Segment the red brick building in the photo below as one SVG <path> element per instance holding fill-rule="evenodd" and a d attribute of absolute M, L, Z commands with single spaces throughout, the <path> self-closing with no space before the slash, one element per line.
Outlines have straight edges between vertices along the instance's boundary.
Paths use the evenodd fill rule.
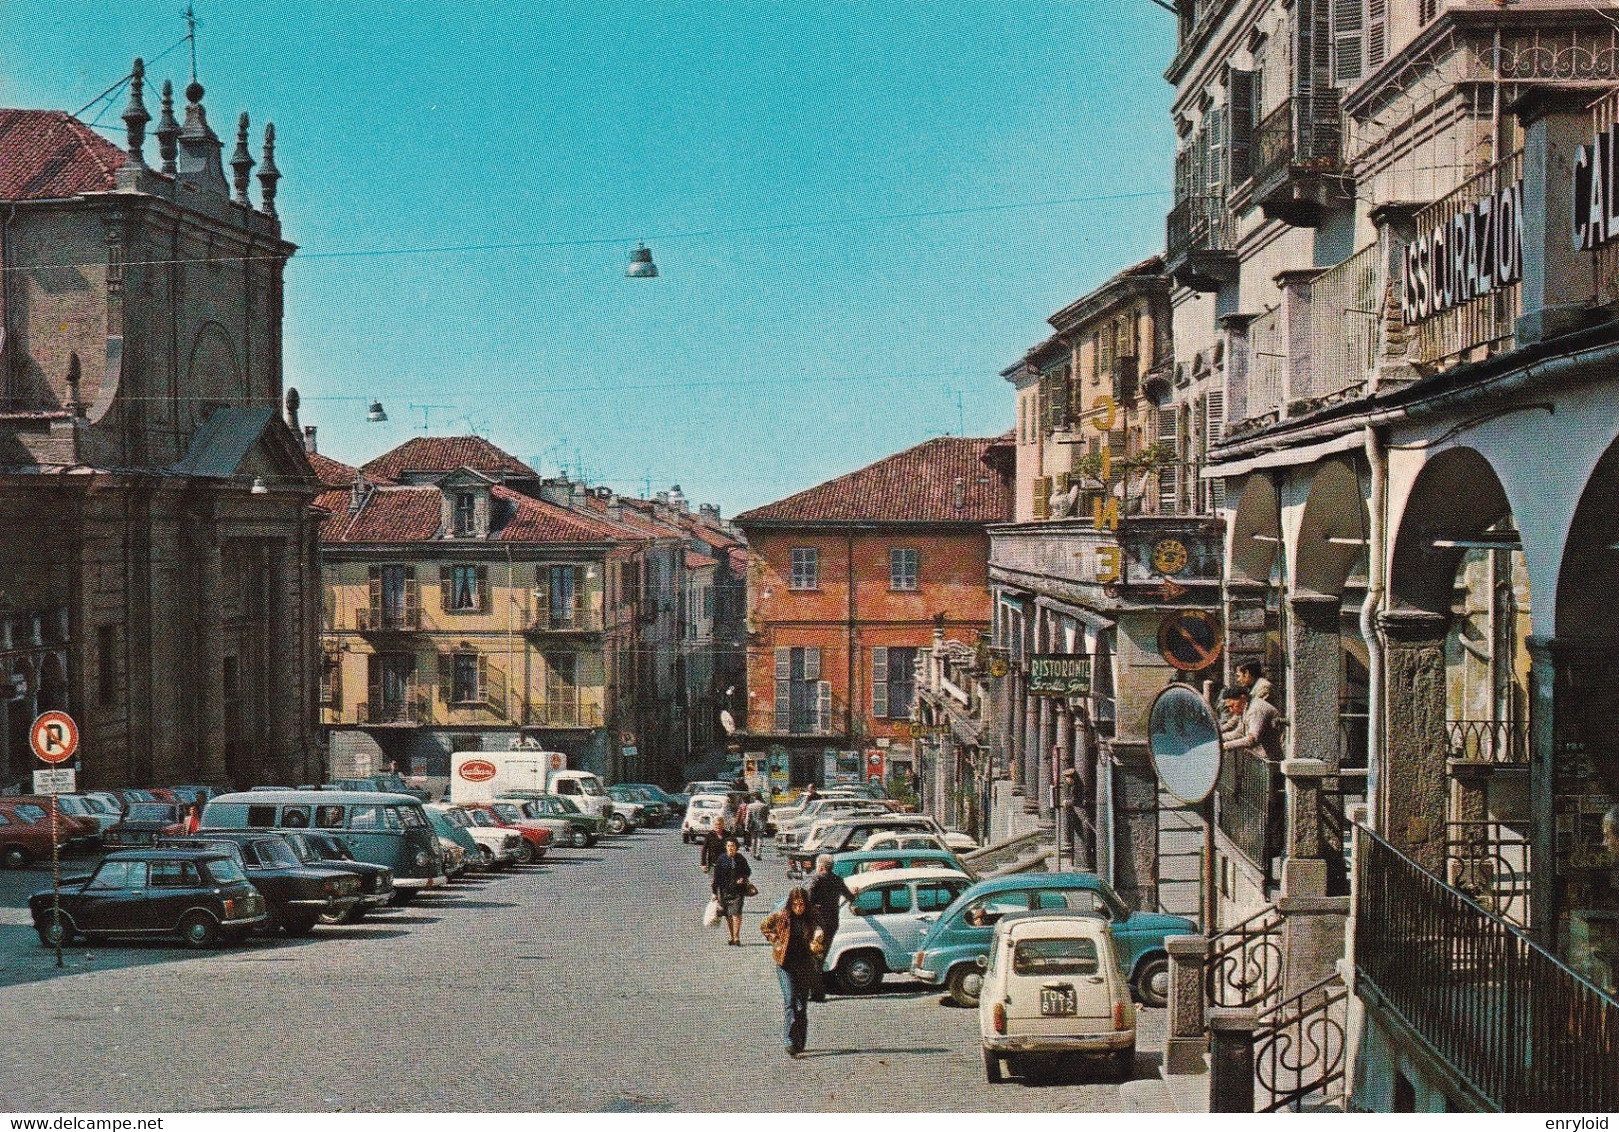
<path fill-rule="evenodd" d="M 748 539 L 751 559 L 748 584 L 748 712 L 742 740 L 745 751 L 773 753 L 776 768 L 790 763 L 793 782 L 824 781 L 830 773 L 864 774 L 874 754 L 886 772 L 911 768 L 912 746 L 909 730 L 922 650 L 932 648 L 936 624 L 948 638 L 974 644 L 990 624 L 986 525 L 1007 521 L 1012 513 L 1011 485 L 1012 443 L 1008 438 L 938 438 L 779 501 L 741 514 L 734 521 Z"/>

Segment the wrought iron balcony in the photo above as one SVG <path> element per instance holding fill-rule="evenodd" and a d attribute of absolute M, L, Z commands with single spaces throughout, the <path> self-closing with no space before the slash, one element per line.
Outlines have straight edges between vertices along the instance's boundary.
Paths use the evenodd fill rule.
<path fill-rule="evenodd" d="M 1527 830 L 1521 824 L 1489 820 L 1449 821 L 1446 842 L 1446 877 L 1451 885 L 1491 913 L 1518 927 L 1531 928 L 1530 882 L 1532 849 Z"/>
<path fill-rule="evenodd" d="M 564 728 L 593 728 L 602 726 L 602 707 L 596 704 L 571 702 L 566 700 L 529 706 L 526 721 L 528 725 Z"/>
<path fill-rule="evenodd" d="M 1249 198 L 1259 204 L 1266 216 L 1299 227 L 1317 227 L 1329 207 L 1336 203 L 1348 203 L 1340 178 L 1343 170 L 1343 125 L 1337 89 L 1325 86 L 1307 95 L 1291 96 L 1263 118 L 1253 130 Z"/>
<path fill-rule="evenodd" d="M 1450 746 L 1450 758 L 1498 765 L 1528 767 L 1530 760 L 1528 726 L 1526 720 L 1451 720 L 1446 725 Z"/>
<path fill-rule="evenodd" d="M 1189 195 L 1179 199 L 1166 219 L 1166 268 L 1181 285 L 1195 291 L 1212 292 L 1237 279 L 1238 261 L 1233 244 L 1232 229 L 1224 195 L 1204 194 Z"/>
<path fill-rule="evenodd" d="M 422 617 L 420 609 L 402 609 L 372 606 L 356 609 L 357 629 L 362 632 L 416 632 L 422 629 Z"/>
<path fill-rule="evenodd" d="M 374 698 L 356 705 L 356 722 L 360 724 L 377 725 L 412 725 L 424 722 L 431 716 L 426 698 L 413 688 L 403 699 Z"/>
<path fill-rule="evenodd" d="M 558 607 L 548 606 L 542 607 L 531 620 L 528 627 L 530 632 L 543 633 L 597 633 L 603 630 L 603 615 L 601 611 L 582 604 L 572 606 Z"/>
<path fill-rule="evenodd" d="M 1619 1106 L 1619 1003 L 1509 923 L 1426 871 L 1368 829 L 1357 827 L 1355 920 L 1356 991 L 1368 1009 L 1413 1032 L 1475 1092 L 1480 1105 L 1507 1112 L 1608 1111 Z"/>
<path fill-rule="evenodd" d="M 1264 875 L 1267 886 L 1274 880 L 1272 861 L 1282 850 L 1283 820 L 1282 808 L 1283 778 L 1277 765 L 1264 758 L 1243 750 L 1227 751 L 1216 788 L 1220 797 L 1218 824 L 1232 844 Z"/>

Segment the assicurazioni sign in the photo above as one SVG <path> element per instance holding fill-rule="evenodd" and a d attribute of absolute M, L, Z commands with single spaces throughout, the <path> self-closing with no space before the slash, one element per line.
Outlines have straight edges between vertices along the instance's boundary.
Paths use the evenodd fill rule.
<path fill-rule="evenodd" d="M 1523 184 L 1522 180 L 1491 193 L 1406 245 L 1402 255 L 1402 313 L 1408 326 L 1519 282 L 1522 275 L 1522 224 Z"/>
<path fill-rule="evenodd" d="M 1091 682 L 1091 657 L 1087 655 L 1043 654 L 1030 657 L 1030 681 L 1028 693 L 1035 696 L 1076 697 L 1089 695 Z"/>

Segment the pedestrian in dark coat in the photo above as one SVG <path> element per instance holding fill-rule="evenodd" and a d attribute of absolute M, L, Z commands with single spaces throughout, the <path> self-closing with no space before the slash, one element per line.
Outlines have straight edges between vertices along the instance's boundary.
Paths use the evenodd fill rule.
<path fill-rule="evenodd" d="M 816 860 L 816 871 L 807 891 L 810 906 L 823 930 L 828 954 L 840 923 L 840 900 L 853 900 L 853 895 L 843 879 L 832 871 L 833 859 L 830 854 L 820 854 Z M 812 991 L 812 1000 L 821 1002 L 826 1000 L 824 972 L 818 966 L 815 986 Z"/>
<path fill-rule="evenodd" d="M 800 886 L 791 890 L 785 907 L 768 915 L 761 925 L 761 931 L 771 942 L 784 1003 L 784 1043 L 787 1052 L 795 1058 L 802 1053 L 807 1040 L 808 1003 L 816 974 L 826 953 L 825 936 L 810 906 L 807 891 Z"/>
<path fill-rule="evenodd" d="M 712 829 L 705 834 L 700 858 L 703 871 L 708 872 L 718 857 L 723 854 L 727 835 L 723 818 L 716 818 Z"/>
<path fill-rule="evenodd" d="M 740 934 L 744 900 L 750 885 L 751 867 L 739 850 L 735 837 L 726 840 L 725 849 L 714 862 L 712 869 L 711 889 L 715 899 L 719 901 L 730 935 L 728 942 L 731 946 L 741 946 Z"/>

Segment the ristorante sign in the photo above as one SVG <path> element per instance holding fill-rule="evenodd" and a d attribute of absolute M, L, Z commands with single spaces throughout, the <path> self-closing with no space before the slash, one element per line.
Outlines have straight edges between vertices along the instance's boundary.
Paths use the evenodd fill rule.
<path fill-rule="evenodd" d="M 1522 275 L 1523 251 L 1522 220 L 1523 184 L 1521 180 L 1487 195 L 1405 246 L 1402 258 L 1402 312 L 1408 325 L 1430 318 L 1518 282 Z"/>
<path fill-rule="evenodd" d="M 1616 166 L 1616 154 L 1619 150 L 1619 123 L 1596 133 L 1592 145 L 1576 147 L 1573 165 L 1573 238 L 1578 250 L 1593 250 L 1619 238 L 1619 170 Z"/>

